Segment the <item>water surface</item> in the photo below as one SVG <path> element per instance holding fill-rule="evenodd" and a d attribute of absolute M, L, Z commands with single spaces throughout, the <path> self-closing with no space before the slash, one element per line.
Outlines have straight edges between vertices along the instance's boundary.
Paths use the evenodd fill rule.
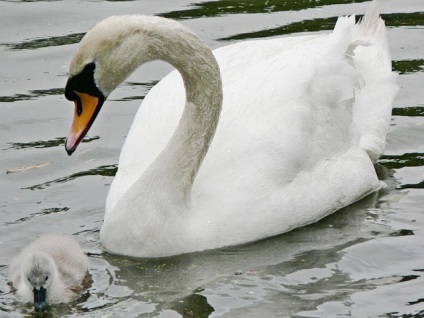
<path fill-rule="evenodd" d="M 93 283 L 81 298 L 72 303 L 50 307 L 46 316 L 57 317 L 391 317 L 424 317 L 424 217 L 422 212 L 424 179 L 424 89 L 424 8 L 422 0 L 382 0 L 381 10 L 387 23 L 394 68 L 398 73 L 402 90 L 395 103 L 386 153 L 380 161 L 382 175 L 386 175 L 387 188 L 314 224 L 274 238 L 243 246 L 155 260 L 116 257 L 103 252 L 98 235 L 108 188 L 116 171 L 119 153 L 140 101 L 154 84 L 172 69 L 164 63 L 153 63 L 142 68 L 114 92 L 84 142 L 71 158 L 66 155 L 63 144 L 73 113 L 72 105 L 62 97 L 70 58 L 82 36 L 98 21 L 113 14 L 139 13 L 160 15 L 177 19 L 191 28 L 213 48 L 248 39 L 327 31 L 332 28 L 337 16 L 352 13 L 363 14 L 367 5 L 363 0 L 210 1 L 196 2 L 186 0 L 164 1 L 6 1 L 0 2 L 0 311 L 0 317 L 17 317 L 33 313 L 31 307 L 17 304 L 8 284 L 8 263 L 23 246 L 44 232 L 67 233 L 75 236 L 89 255 Z"/>

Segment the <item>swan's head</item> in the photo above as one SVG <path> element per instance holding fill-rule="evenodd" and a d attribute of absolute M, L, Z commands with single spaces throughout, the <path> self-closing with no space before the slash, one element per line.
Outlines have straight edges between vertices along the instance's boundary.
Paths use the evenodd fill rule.
<path fill-rule="evenodd" d="M 35 311 L 39 312 L 44 310 L 46 306 L 46 299 L 48 291 L 56 277 L 57 273 L 55 264 L 50 256 L 41 252 L 35 252 L 37 253 L 32 253 L 26 257 L 22 264 L 22 279 L 29 289 L 33 291 Z"/>
<path fill-rule="evenodd" d="M 161 18 L 157 17 L 131 16 L 114 16 L 101 21 L 86 34 L 81 41 L 73 57 L 70 67 L 68 80 L 65 89 L 65 97 L 75 103 L 74 120 L 66 141 L 66 151 L 71 155 L 90 128 L 108 95 L 121 83 L 140 65 L 152 59 L 149 48 L 154 45 L 155 39 L 151 34 L 152 25 L 156 25 Z"/>

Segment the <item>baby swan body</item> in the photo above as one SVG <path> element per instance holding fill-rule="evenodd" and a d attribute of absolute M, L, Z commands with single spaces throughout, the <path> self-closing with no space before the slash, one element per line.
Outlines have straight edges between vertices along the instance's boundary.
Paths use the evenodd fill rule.
<path fill-rule="evenodd" d="M 44 310 L 47 303 L 57 303 L 68 302 L 77 298 L 89 281 L 88 266 L 88 259 L 75 239 L 69 236 L 61 235 L 44 235 L 39 238 L 24 248 L 21 252 L 11 263 L 11 278 L 18 300 L 22 302 L 29 302 L 34 301 L 35 311 L 39 312 Z"/>

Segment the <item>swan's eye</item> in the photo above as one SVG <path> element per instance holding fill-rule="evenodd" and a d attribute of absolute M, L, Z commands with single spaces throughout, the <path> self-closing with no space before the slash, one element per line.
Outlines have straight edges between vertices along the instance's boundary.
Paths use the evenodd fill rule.
<path fill-rule="evenodd" d="M 48 276 L 46 276 L 45 279 L 46 282 L 48 280 Z"/>

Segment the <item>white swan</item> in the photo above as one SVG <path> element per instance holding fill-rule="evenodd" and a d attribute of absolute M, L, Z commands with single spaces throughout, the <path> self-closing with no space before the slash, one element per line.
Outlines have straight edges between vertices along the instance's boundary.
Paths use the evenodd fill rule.
<path fill-rule="evenodd" d="M 47 303 L 55 303 L 68 302 L 78 297 L 90 280 L 88 272 L 88 259 L 77 242 L 71 236 L 57 235 L 44 235 L 25 247 L 21 252 L 11 263 L 10 270 L 11 280 L 17 296 L 18 300 L 22 302 L 34 302 L 35 311 L 43 311 Z"/>
<path fill-rule="evenodd" d="M 384 25 L 373 1 L 363 21 L 355 25 L 355 16 L 339 18 L 333 32 L 328 34 L 281 38 L 238 43 L 218 49 L 213 52 L 186 27 L 174 21 L 158 17 L 136 16 L 114 16 L 101 21 L 82 39 L 71 63 L 65 96 L 76 103 L 74 121 L 66 142 L 67 154 L 72 153 L 91 125 L 109 93 L 143 63 L 158 59 L 168 62 L 177 69 L 152 88 L 139 109 L 122 150 L 118 170 L 107 199 L 104 221 L 100 234 L 102 245 L 111 253 L 143 257 L 157 257 L 203 250 L 244 243 L 279 234 L 316 221 L 378 189 L 380 184 L 372 164 L 383 152 L 391 114 L 392 102 L 397 92 Z"/>

